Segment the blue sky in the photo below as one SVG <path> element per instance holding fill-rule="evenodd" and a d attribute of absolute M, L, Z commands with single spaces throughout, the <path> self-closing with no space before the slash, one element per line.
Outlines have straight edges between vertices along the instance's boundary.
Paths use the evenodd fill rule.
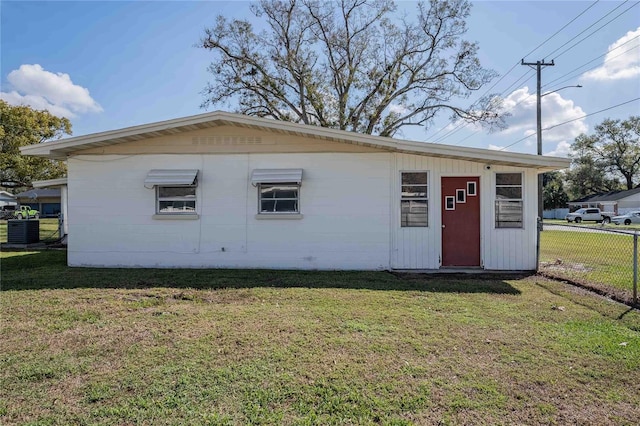
<path fill-rule="evenodd" d="M 232 18 L 248 18 L 259 24 L 249 11 L 250 2 L 232 1 L 171 2 L 159 1 L 2 1 L 0 5 L 0 66 L 1 98 L 13 104 L 26 104 L 71 118 L 75 136 L 202 113 L 202 90 L 209 79 L 207 67 L 211 60 L 210 53 L 194 46 L 219 13 Z M 480 43 L 480 58 L 484 66 L 495 69 L 503 77 L 491 91 L 503 94 L 512 114 L 507 131 L 489 134 L 471 126 L 449 126 L 447 114 L 441 115 L 430 129 L 410 129 L 397 136 L 407 139 L 493 149 L 505 148 L 515 152 L 536 153 L 535 136 L 523 139 L 535 131 L 535 72 L 528 67 L 517 65 L 523 57 L 527 62 L 555 59 L 555 66 L 543 69 L 543 91 L 580 83 L 584 88 L 569 88 L 543 97 L 543 128 L 574 120 L 544 133 L 543 153 L 554 155 L 566 155 L 574 138 L 582 132 L 592 132 L 595 125 L 607 118 L 624 119 L 640 113 L 640 6 L 637 1 L 601 1 L 596 2 L 574 1 L 474 1 L 466 39 Z M 579 17 L 537 50 L 533 50 L 581 13 Z M 413 10 L 415 2 L 398 2 L 401 10 Z M 634 99 L 629 103 L 585 118 L 581 117 Z M 217 109 L 232 110 L 234 105 L 220 105 Z M 465 106 L 472 99 L 458 101 Z"/>

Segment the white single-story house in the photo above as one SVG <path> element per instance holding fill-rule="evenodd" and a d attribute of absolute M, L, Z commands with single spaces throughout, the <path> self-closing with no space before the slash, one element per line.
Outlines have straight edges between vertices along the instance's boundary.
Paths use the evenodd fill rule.
<path fill-rule="evenodd" d="M 68 228 L 66 219 L 68 203 L 67 198 L 67 178 L 56 178 L 58 179 L 53 179 L 37 181 L 32 182 L 33 187 L 37 189 L 40 188 L 55 189 L 58 191 L 60 203 L 59 210 L 57 215 L 62 221 L 63 227 L 62 225 L 63 236 L 68 235 Z"/>
<path fill-rule="evenodd" d="M 629 190 L 612 191 L 604 193 L 594 194 L 575 200 L 573 200 L 568 203 L 570 211 L 574 211 L 580 208 L 599 208 L 603 211 L 615 212 L 617 214 L 624 214 L 632 211 L 636 211 L 640 210 L 640 187 Z"/>
<path fill-rule="evenodd" d="M 17 207 L 18 203 L 16 196 L 6 191 L 0 191 L 0 209 L 5 207 L 6 206 Z"/>
<path fill-rule="evenodd" d="M 537 174 L 570 166 L 567 159 L 400 140 L 222 112 L 210 113 L 83 136 L 21 148 L 23 154 L 66 160 L 68 167 L 68 263 L 72 266 L 126 267 L 261 268 L 383 270 L 438 270 L 442 268 L 475 268 L 487 270 L 536 270 Z"/>
<path fill-rule="evenodd" d="M 55 188 L 44 187 L 37 188 L 32 189 L 16 194 L 18 200 L 20 205 L 26 205 L 40 212 L 40 217 L 57 217 L 61 212 L 61 188 Z"/>

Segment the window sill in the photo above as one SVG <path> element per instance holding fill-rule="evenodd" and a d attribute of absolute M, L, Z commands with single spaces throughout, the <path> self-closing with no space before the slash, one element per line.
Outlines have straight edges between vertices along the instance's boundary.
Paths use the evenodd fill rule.
<path fill-rule="evenodd" d="M 197 220 L 199 219 L 199 215 L 197 214 L 154 214 L 151 219 L 158 220 Z"/>
<path fill-rule="evenodd" d="M 254 219 L 261 220 L 299 220 L 303 218 L 303 214 L 256 214 Z"/>

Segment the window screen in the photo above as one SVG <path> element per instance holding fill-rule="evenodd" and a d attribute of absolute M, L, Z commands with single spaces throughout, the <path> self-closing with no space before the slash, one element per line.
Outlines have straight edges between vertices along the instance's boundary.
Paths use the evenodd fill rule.
<path fill-rule="evenodd" d="M 428 177 L 427 172 L 401 172 L 401 227 L 428 227 Z"/>
<path fill-rule="evenodd" d="M 496 173 L 496 183 L 495 220 L 496 228 L 523 228 L 523 220 L 522 173 Z"/>
<path fill-rule="evenodd" d="M 156 186 L 157 201 L 156 206 L 156 210 L 157 214 L 196 214 L 196 185 L 191 186 Z"/>
<path fill-rule="evenodd" d="M 300 185 L 295 183 L 289 184 L 271 184 L 261 183 L 259 186 L 259 214 L 288 213 L 299 213 L 299 195 Z"/>

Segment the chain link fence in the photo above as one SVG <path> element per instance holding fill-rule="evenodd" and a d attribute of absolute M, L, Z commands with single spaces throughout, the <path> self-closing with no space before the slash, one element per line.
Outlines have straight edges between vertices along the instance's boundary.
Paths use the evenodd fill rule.
<path fill-rule="evenodd" d="M 539 266 L 538 270 L 540 274 L 557 279 L 563 279 L 584 286 L 622 302 L 629 304 L 638 304 L 637 288 L 638 272 L 638 230 L 613 230 L 600 225 L 596 226 L 584 226 L 552 224 L 545 224 L 539 236 L 540 245 Z"/>

